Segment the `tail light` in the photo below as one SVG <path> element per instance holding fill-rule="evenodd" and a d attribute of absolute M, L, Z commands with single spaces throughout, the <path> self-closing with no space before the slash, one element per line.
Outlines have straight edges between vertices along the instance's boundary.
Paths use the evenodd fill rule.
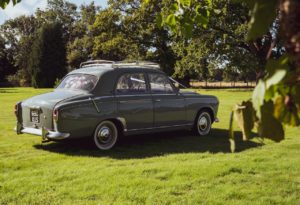
<path fill-rule="evenodd" d="M 59 114 L 58 109 L 54 109 L 53 112 L 53 119 L 54 121 L 58 121 L 58 118 Z"/>

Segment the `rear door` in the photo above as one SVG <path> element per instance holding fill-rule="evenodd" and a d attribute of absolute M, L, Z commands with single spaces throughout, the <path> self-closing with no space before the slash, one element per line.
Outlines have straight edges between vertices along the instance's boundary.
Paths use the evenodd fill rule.
<path fill-rule="evenodd" d="M 148 73 L 148 77 L 152 96 L 154 104 L 154 127 L 163 127 L 183 125 L 187 123 L 186 121 L 185 98 L 178 92 L 177 92 L 167 76 L 163 74 L 159 73 Z"/>
<path fill-rule="evenodd" d="M 153 103 L 149 88 L 147 85 L 145 73 L 141 72 L 130 72 L 121 75 L 118 79 L 115 91 L 116 100 L 117 100 L 118 113 L 120 117 L 124 118 L 126 122 L 126 126 L 128 131 L 133 130 L 138 130 L 147 128 L 151 128 L 153 125 Z"/>

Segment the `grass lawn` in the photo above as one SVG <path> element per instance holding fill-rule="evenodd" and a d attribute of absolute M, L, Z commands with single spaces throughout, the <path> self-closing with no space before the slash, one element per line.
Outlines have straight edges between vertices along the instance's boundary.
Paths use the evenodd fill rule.
<path fill-rule="evenodd" d="M 246 142 L 241 141 L 241 133 L 237 131 L 237 153 L 230 153 L 227 130 L 230 110 L 235 103 L 250 97 L 251 93 L 247 91 L 217 90 L 199 92 L 218 96 L 220 101 L 219 116 L 221 122 L 215 124 L 211 134 L 206 137 L 200 137 L 194 136 L 187 132 L 165 133 L 127 137 L 112 151 L 105 152 L 95 149 L 93 144 L 84 140 L 60 143 L 53 142 L 42 144 L 40 137 L 28 135 L 16 135 L 13 129 L 15 122 L 13 111 L 15 102 L 50 90 L 37 90 L 29 88 L 10 88 L 0 90 L 0 204 L 149 204 L 263 204 L 300 204 L 300 128 L 286 128 L 286 140 L 280 143 L 276 143 L 266 140 L 262 143 L 256 139 Z"/>

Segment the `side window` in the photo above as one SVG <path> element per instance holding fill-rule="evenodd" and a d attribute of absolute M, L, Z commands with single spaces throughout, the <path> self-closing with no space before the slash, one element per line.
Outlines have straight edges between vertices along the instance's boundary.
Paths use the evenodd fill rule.
<path fill-rule="evenodd" d="M 146 83 L 144 74 L 140 73 L 129 73 L 121 76 L 118 80 L 116 88 L 116 93 L 121 94 L 130 94 L 145 93 L 147 89 L 146 88 Z"/>
<path fill-rule="evenodd" d="M 149 74 L 149 77 L 150 85 L 152 93 L 173 93 L 174 91 L 169 80 L 165 75 L 161 74 Z"/>

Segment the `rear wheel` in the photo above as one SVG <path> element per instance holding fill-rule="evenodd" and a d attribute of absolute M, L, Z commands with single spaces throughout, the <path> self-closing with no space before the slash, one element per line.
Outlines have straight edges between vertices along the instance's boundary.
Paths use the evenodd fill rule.
<path fill-rule="evenodd" d="M 118 139 L 118 130 L 116 126 L 113 122 L 109 121 L 102 121 L 97 127 L 94 133 L 94 142 L 98 149 L 99 148 L 101 150 L 108 150 L 112 148 L 116 143 Z"/>
<path fill-rule="evenodd" d="M 196 120 L 195 125 L 195 130 L 198 135 L 203 136 L 208 135 L 210 133 L 212 122 L 211 116 L 207 111 L 204 111 L 200 112 Z"/>

